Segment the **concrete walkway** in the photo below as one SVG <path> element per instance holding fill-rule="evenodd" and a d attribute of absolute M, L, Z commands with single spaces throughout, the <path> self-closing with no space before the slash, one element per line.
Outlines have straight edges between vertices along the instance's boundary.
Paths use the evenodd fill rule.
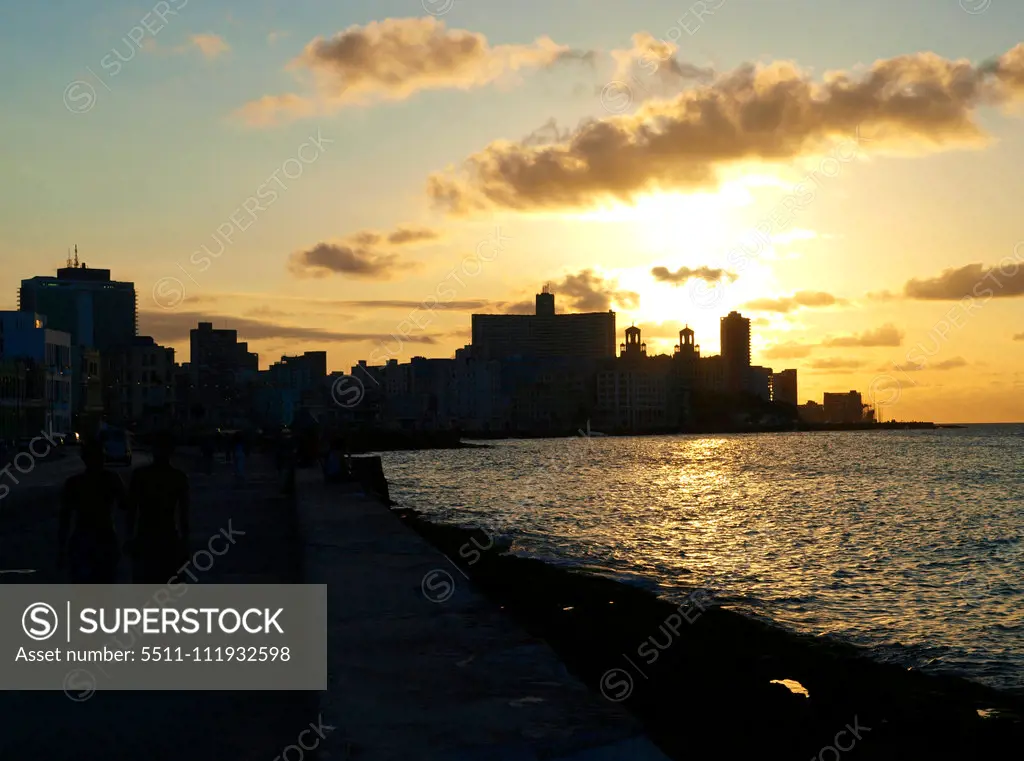
<path fill-rule="evenodd" d="M 299 527 L 305 546 L 305 581 L 329 584 L 329 689 L 320 704 L 324 722 L 336 728 L 318 750 L 320 759 L 374 761 L 541 761 L 665 761 L 666 757 L 643 735 L 637 723 L 618 706 L 589 691 L 566 671 L 550 647 L 521 630 L 514 622 L 475 591 L 451 563 L 382 504 L 350 488 L 324 485 L 318 471 L 298 472 Z"/>
<path fill-rule="evenodd" d="M 0 692 L 0 759 L 37 759 L 45 761 L 271 761 L 297 742 L 301 732 L 318 723 L 318 693 L 269 691 L 137 692 L 105 690 L 101 688 L 87 699 L 72 700 L 63 692 Z M 249 476 L 239 485 L 228 467 L 220 463 L 212 475 L 196 472 L 186 456 L 179 463 L 188 470 L 192 485 L 192 550 L 204 550 L 210 537 L 229 525 L 245 534 L 207 570 L 194 569 L 197 584 L 294 583 L 298 577 L 298 545 L 293 536 L 294 520 L 280 493 L 280 481 L 270 458 L 255 456 L 249 461 Z M 56 486 L 44 496 L 19 492 L 17 498 L 30 501 L 19 509 L 32 515 L 33 521 L 21 518 L 0 532 L 0 546 L 16 565 L 38 569 L 33 576 L 0 576 L 7 583 L 51 582 L 62 580 L 52 565 L 56 540 Z M 302 750 L 290 749 L 287 758 L 295 761 Z M 127 562 L 121 568 L 122 581 L 128 582 Z M 305 734 L 307 748 L 318 738 Z"/>

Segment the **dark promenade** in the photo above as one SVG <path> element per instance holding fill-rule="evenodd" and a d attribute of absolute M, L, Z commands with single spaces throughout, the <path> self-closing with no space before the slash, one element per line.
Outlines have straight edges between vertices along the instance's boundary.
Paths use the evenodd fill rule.
<path fill-rule="evenodd" d="M 639 724 L 619 706 L 601 698 L 569 673 L 548 645 L 523 630 L 509 615 L 477 592 L 449 561 L 381 502 L 344 485 L 325 486 L 316 471 L 299 472 L 299 510 L 306 551 L 307 582 L 329 584 L 329 688 L 321 707 L 325 723 L 336 726 L 337 738 L 323 742 L 320 758 L 377 761 L 662 761 L 666 758 L 643 734 Z"/>
<path fill-rule="evenodd" d="M 0 758 L 47 761 L 271 761 L 296 740 L 300 732 L 318 721 L 318 694 L 287 692 L 134 692 L 104 691 L 101 686 L 91 697 L 77 702 L 63 692 L 0 692 Z M 247 480 L 238 486 L 228 465 L 219 462 L 211 476 L 196 471 L 192 453 L 182 452 L 175 460 L 188 471 L 192 486 L 191 537 L 195 581 L 183 574 L 185 583 L 294 583 L 300 580 L 301 560 L 294 537 L 295 524 L 283 498 L 272 460 L 257 455 L 249 459 Z M 76 456 L 40 465 L 0 503 L 0 571 L 34 569 L 33 573 L 0 573 L 0 583 L 54 583 L 62 580 L 55 567 L 58 489 L 64 478 L 82 468 Z M 230 527 L 237 533 L 235 543 L 221 556 L 202 555 L 211 537 Z M 121 581 L 129 582 L 127 562 L 121 561 Z M 135 465 L 145 464 L 149 459 L 137 453 Z M 115 468 L 127 482 L 129 469 Z M 88 694 L 72 690 L 72 697 L 81 698 Z"/>

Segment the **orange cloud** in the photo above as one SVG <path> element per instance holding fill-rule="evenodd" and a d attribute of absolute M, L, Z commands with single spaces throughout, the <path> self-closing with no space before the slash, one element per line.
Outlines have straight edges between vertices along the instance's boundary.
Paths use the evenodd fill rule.
<path fill-rule="evenodd" d="M 1024 47 L 1023 43 L 994 61 L 979 66 L 965 60 L 948 60 L 928 51 L 875 62 L 863 76 L 833 71 L 820 84 L 791 63 L 748 64 L 717 78 L 712 84 L 685 91 L 673 99 L 647 102 L 635 113 L 584 123 L 561 144 L 538 146 L 499 140 L 467 159 L 462 166 L 429 177 L 427 192 L 438 207 L 454 215 L 498 209 L 525 211 L 550 208 L 587 208 L 606 201 L 628 202 L 645 193 L 716 186 L 722 169 L 747 161 L 783 162 L 824 150 L 840 140 L 856 136 L 875 150 L 944 149 L 982 144 L 988 138 L 974 119 L 979 106 L 1007 104 L 1024 100 Z"/>
<path fill-rule="evenodd" d="M 332 111 L 348 106 L 403 100 L 420 91 L 435 89 L 472 89 L 492 83 L 507 73 L 534 68 L 545 68 L 566 60 L 590 60 L 592 53 L 571 50 L 543 36 L 530 45 L 490 45 L 483 34 L 449 28 L 434 16 L 420 18 L 393 18 L 350 27 L 331 38 L 317 38 L 308 43 L 302 53 L 287 66 L 290 70 L 312 74 L 316 91 L 306 96 L 292 94 L 265 97 L 241 107 L 236 114 L 249 124 L 263 125 L 306 115 L 310 109 Z M 296 101 L 308 101 L 311 105 L 296 110 Z"/>

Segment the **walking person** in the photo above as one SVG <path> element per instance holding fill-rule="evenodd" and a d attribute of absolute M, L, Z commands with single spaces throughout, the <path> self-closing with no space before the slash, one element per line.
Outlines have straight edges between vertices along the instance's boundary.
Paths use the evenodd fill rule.
<path fill-rule="evenodd" d="M 131 539 L 129 545 L 133 568 L 133 584 L 166 584 L 187 561 L 187 546 L 189 531 L 190 486 L 188 477 L 184 471 L 172 465 L 171 460 L 174 450 L 174 441 L 171 433 L 161 433 L 153 442 L 153 464 L 138 468 L 132 476 L 129 489 L 130 506 L 128 524 Z"/>
<path fill-rule="evenodd" d="M 86 471 L 67 478 L 61 492 L 60 503 L 57 564 L 59 568 L 68 567 L 69 582 L 79 584 L 116 584 L 120 555 L 114 517 L 114 509 L 128 509 L 127 493 L 121 479 L 117 474 L 104 468 L 104 454 L 100 442 L 90 441 L 82 445 L 81 455 Z"/>

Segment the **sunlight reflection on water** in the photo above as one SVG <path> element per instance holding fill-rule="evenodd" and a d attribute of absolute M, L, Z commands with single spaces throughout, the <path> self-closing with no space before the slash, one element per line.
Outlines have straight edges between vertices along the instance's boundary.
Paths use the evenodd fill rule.
<path fill-rule="evenodd" d="M 1024 659 L 1024 564 L 1021 455 L 1024 451 L 1024 426 L 974 426 L 960 430 L 560 439 L 494 442 L 494 448 L 385 453 L 385 468 L 395 500 L 448 521 L 478 526 L 512 539 L 515 553 L 601 570 L 677 598 L 699 584 L 723 590 L 727 606 L 806 632 L 832 635 L 873 648 L 876 656 L 908 665 L 965 674 L 998 687 L 1018 688 Z"/>

